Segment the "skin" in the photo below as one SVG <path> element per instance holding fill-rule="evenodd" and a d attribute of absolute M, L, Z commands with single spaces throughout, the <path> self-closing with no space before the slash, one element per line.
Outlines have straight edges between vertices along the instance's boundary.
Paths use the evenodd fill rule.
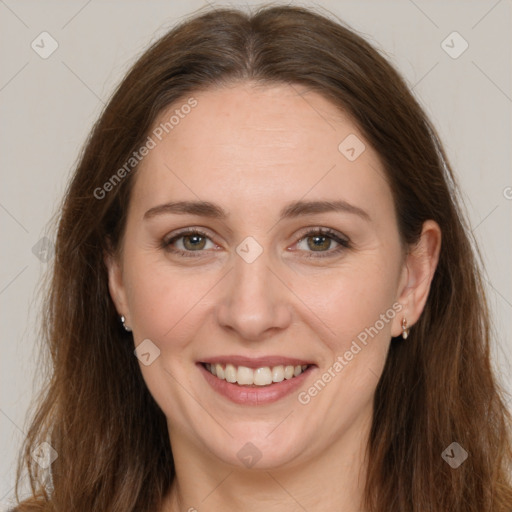
<path fill-rule="evenodd" d="M 372 401 L 392 337 L 400 335 L 403 316 L 413 328 L 425 305 L 440 250 L 441 232 L 435 221 L 425 222 L 420 242 L 406 254 L 400 242 L 392 196 L 377 153 L 367 143 L 352 120 L 323 97 L 295 86 L 240 83 L 194 94 L 198 104 L 144 159 L 137 171 L 120 254 L 106 256 L 111 297 L 133 331 L 135 346 L 149 338 L 161 352 L 149 366 L 140 365 L 147 386 L 168 419 L 168 429 L 175 460 L 177 477 L 162 510 L 195 510 L 296 511 L 362 511 L 361 498 L 367 464 L 364 449 L 372 419 Z M 195 364 L 210 357 L 231 354 L 253 357 L 278 355 L 302 358 L 316 365 L 299 391 L 307 390 L 348 350 L 358 334 L 377 322 L 394 304 L 404 309 L 389 320 L 328 384 L 305 405 L 299 402 L 297 391 L 269 405 L 236 405 L 212 390 Z M 291 201 L 300 200 L 344 200 L 368 212 L 369 221 L 347 212 L 326 212 L 279 220 L 279 211 Z M 198 215 L 167 213 L 144 219 L 144 214 L 153 207 L 176 200 L 206 200 L 220 205 L 229 214 L 223 221 Z M 172 247 L 200 254 L 199 258 L 176 255 L 161 245 L 180 229 L 196 227 L 207 233 L 208 238 L 195 246 L 181 237 Z M 351 241 L 349 249 L 325 240 L 317 251 L 303 234 L 309 228 L 330 228 Z M 349 161 L 337 147 L 349 134 L 355 134 L 367 147 L 355 161 Z M 264 252 L 250 264 L 236 253 L 236 248 L 248 235 L 256 239 Z M 250 469 L 236 455 L 248 441 L 256 446 L 262 458 Z M 187 99 L 162 113 L 156 127 Z"/>

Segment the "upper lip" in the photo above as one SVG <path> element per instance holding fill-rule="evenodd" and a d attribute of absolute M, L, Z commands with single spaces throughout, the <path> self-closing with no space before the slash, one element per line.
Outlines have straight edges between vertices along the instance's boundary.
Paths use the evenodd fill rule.
<path fill-rule="evenodd" d="M 282 356 L 269 356 L 254 358 L 235 355 L 228 355 L 226 356 L 218 356 L 205 359 L 201 361 L 201 363 L 212 364 L 232 364 L 235 366 L 242 366 L 254 369 L 265 367 L 272 367 L 281 365 L 285 366 L 292 365 L 292 366 L 313 365 L 311 361 L 301 359 Z"/>

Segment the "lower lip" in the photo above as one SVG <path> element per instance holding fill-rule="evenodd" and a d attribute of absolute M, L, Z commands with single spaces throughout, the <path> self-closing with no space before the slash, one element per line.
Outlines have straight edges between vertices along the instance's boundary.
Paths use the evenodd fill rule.
<path fill-rule="evenodd" d="M 198 367 L 203 374 L 206 380 L 215 391 L 237 404 L 250 405 L 261 405 L 275 402 L 297 390 L 304 382 L 314 367 L 310 366 L 306 370 L 296 377 L 266 386 L 257 387 L 241 386 L 237 384 L 230 383 L 225 380 L 221 380 L 212 374 L 199 362 Z"/>

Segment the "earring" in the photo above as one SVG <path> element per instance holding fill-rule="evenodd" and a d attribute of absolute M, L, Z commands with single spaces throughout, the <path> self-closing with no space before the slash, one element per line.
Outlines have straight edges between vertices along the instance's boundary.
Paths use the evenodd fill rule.
<path fill-rule="evenodd" d="M 403 339 L 407 339 L 408 338 L 410 329 L 407 326 L 407 321 L 405 317 L 403 317 L 401 325 L 402 327 L 402 337 Z"/>
<path fill-rule="evenodd" d="M 133 330 L 125 324 L 125 318 L 126 317 L 122 316 L 120 318 L 124 328 L 127 332 L 131 332 Z"/>

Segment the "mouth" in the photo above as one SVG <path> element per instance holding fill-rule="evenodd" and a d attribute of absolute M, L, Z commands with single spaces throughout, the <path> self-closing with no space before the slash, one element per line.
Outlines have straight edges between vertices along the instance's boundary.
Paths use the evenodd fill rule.
<path fill-rule="evenodd" d="M 268 358 L 251 359 L 233 356 L 224 358 L 198 362 L 197 365 L 206 380 L 214 391 L 233 402 L 246 405 L 261 405 L 277 401 L 291 394 L 301 386 L 317 366 L 313 363 L 296 359 L 272 357 Z"/>
<path fill-rule="evenodd" d="M 202 363 L 205 369 L 218 379 L 241 386 L 258 387 L 268 386 L 298 377 L 307 370 L 310 365 L 287 365 L 263 366 L 254 369 L 246 366 L 241 365 L 237 366 L 231 363 L 224 364 Z"/>

